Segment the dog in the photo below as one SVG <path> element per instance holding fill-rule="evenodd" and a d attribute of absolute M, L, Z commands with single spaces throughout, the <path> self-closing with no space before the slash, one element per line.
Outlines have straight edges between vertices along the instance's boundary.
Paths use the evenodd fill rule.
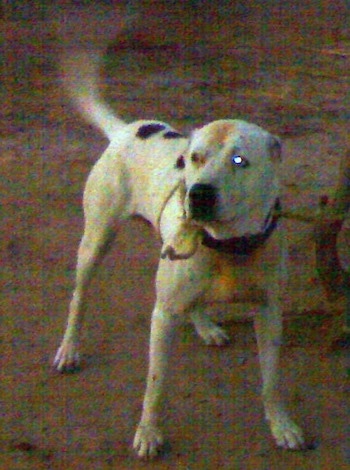
<path fill-rule="evenodd" d="M 156 279 L 156 300 L 151 320 L 149 369 L 141 419 L 134 438 L 133 447 L 140 458 L 153 458 L 161 451 L 164 440 L 160 426 L 161 406 L 172 340 L 180 323 L 190 318 L 199 335 L 207 345 L 224 345 L 228 340 L 227 333 L 210 319 L 210 312 L 221 304 L 251 303 L 256 310 L 254 321 L 263 382 L 262 391 L 265 414 L 278 446 L 288 449 L 301 449 L 304 444 L 303 432 L 289 417 L 278 391 L 278 360 L 282 329 L 281 294 L 285 279 L 285 259 L 279 195 L 278 169 L 281 158 L 281 144 L 279 139 L 257 125 L 235 119 L 217 120 L 194 130 L 189 137 L 163 122 L 156 120 L 141 120 L 128 124 L 118 118 L 98 94 L 98 63 L 82 53 L 64 59 L 65 82 L 81 113 L 108 137 L 110 144 L 92 169 L 86 184 L 83 201 L 86 227 L 78 251 L 75 289 L 70 305 L 66 331 L 53 363 L 60 373 L 74 370 L 79 364 L 79 332 L 81 327 L 85 294 L 94 272 L 115 237 L 118 223 L 135 216 L 140 216 L 150 222 L 162 241 L 162 248 Z"/>

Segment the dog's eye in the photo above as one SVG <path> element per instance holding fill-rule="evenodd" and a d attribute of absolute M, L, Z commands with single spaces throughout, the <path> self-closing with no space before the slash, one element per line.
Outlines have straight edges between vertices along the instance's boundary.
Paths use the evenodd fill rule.
<path fill-rule="evenodd" d="M 231 160 L 234 165 L 243 168 L 247 168 L 245 167 L 249 166 L 249 162 L 247 158 L 243 156 L 238 155 L 234 155 Z"/>

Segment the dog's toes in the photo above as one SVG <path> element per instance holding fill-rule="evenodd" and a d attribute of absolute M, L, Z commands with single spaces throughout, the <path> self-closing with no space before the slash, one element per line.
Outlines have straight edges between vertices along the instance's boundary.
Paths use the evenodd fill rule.
<path fill-rule="evenodd" d="M 282 420 L 277 423 L 271 423 L 271 429 L 272 433 L 276 440 L 277 445 L 285 449 L 296 450 L 300 450 L 305 449 L 305 442 L 302 430 L 292 421 L 288 418 L 287 420 Z"/>
<path fill-rule="evenodd" d="M 78 352 L 74 346 L 70 345 L 61 345 L 57 352 L 54 360 L 53 365 L 58 371 L 62 373 L 66 373 L 73 372 L 79 369 L 80 363 L 80 357 Z"/>
<path fill-rule="evenodd" d="M 207 345 L 212 346 L 223 346 L 229 343 L 230 339 L 225 330 L 218 326 L 214 326 L 208 333 L 208 334 L 204 340 Z"/>
<path fill-rule="evenodd" d="M 211 346 L 222 346 L 227 344 L 230 342 L 230 338 L 223 328 L 218 326 L 213 323 L 207 327 L 196 327 L 198 333 L 204 341 L 206 345 Z"/>
<path fill-rule="evenodd" d="M 151 459 L 157 456 L 161 449 L 163 445 L 163 437 L 161 431 L 157 427 L 150 425 L 144 425 L 140 424 L 136 432 L 133 444 L 133 447 L 139 457 L 143 459 Z"/>

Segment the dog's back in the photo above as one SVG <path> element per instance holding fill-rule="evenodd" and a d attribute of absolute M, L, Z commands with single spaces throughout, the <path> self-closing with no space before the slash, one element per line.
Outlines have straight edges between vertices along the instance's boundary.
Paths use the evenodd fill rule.
<path fill-rule="evenodd" d="M 131 188 L 131 193 L 138 194 L 143 187 L 143 197 L 131 203 L 135 206 L 135 212 L 142 216 L 148 215 L 147 219 L 158 229 L 159 215 L 164 204 L 164 194 L 170 194 L 181 177 L 181 158 L 188 145 L 188 138 L 164 122 L 152 120 L 138 120 L 129 124 L 119 118 L 103 99 L 99 90 L 99 75 L 102 58 L 89 52 L 76 51 L 75 53 L 64 56 L 61 63 L 63 83 L 67 92 L 74 103 L 77 109 L 87 122 L 97 127 L 110 141 L 110 145 L 105 152 L 106 158 L 122 158 L 125 166 L 125 170 L 133 175 L 132 182 L 139 188 Z M 149 216 L 151 206 L 153 210 L 153 215 Z"/>

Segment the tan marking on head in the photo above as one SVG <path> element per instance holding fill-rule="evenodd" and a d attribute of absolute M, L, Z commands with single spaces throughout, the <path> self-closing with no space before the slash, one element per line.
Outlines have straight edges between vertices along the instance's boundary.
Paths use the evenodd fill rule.
<path fill-rule="evenodd" d="M 207 155 L 197 152 L 193 152 L 191 155 L 191 160 L 196 166 L 201 167 L 199 166 L 204 166 L 207 160 Z"/>
<path fill-rule="evenodd" d="M 208 125 L 206 131 L 208 138 L 207 142 L 209 146 L 213 145 L 217 145 L 224 146 L 227 141 L 228 137 L 233 134 L 237 133 L 237 126 L 235 122 L 225 121 L 215 121 Z"/>

